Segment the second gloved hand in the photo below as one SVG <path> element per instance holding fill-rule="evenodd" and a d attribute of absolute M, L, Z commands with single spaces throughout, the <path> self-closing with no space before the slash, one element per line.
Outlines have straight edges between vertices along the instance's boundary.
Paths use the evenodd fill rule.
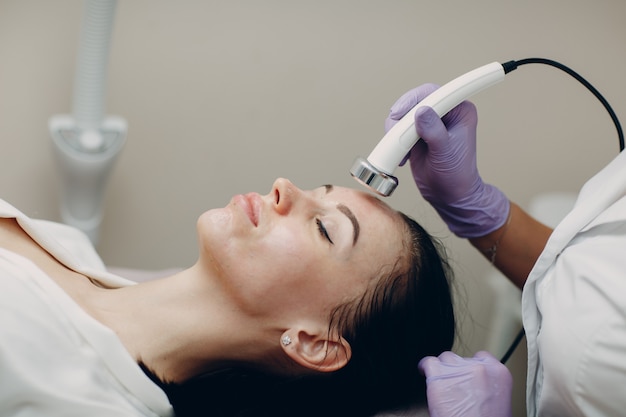
<path fill-rule="evenodd" d="M 482 351 L 470 358 L 463 358 L 451 352 L 445 352 L 437 357 L 427 357 L 422 359 L 419 364 L 419 368 L 426 375 L 428 405 L 430 417 L 511 417 L 512 413 L 511 403 L 512 385 L 512 377 L 508 369 L 494 357 L 490 353 Z"/>
<path fill-rule="evenodd" d="M 408 157 L 415 182 L 424 198 L 434 207 L 453 233 L 460 237 L 467 238 L 481 237 L 501 227 L 507 221 L 509 210 L 509 202 L 506 196 L 494 186 L 484 183 L 479 175 L 476 162 L 476 138 L 477 116 L 476 107 L 466 100 L 453 109 L 441 119 L 431 107 L 420 108 L 415 114 L 415 124 L 418 135 L 422 138 L 409 153 Z M 406 93 L 393 105 L 385 125 L 386 132 L 411 109 L 439 87 L 433 84 L 425 84 Z"/>

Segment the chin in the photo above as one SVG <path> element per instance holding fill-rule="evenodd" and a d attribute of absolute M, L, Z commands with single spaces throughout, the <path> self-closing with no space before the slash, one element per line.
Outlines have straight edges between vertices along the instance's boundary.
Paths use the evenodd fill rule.
<path fill-rule="evenodd" d="M 228 237 L 227 235 L 232 228 L 232 212 L 226 208 L 210 210 L 204 213 L 198 218 L 196 226 L 199 240 L 202 247 L 204 246 L 204 242 L 216 239 L 223 241 Z"/>

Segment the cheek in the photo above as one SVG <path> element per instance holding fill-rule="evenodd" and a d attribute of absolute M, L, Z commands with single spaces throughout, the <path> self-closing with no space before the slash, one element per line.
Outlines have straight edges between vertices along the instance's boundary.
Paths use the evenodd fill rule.
<path fill-rule="evenodd" d="M 295 233 L 287 229 L 279 229 L 272 232 L 264 237 L 258 246 L 251 248 L 251 255 L 255 256 L 255 260 L 266 265 L 265 269 L 275 274 L 277 279 L 284 282 L 301 277 L 308 271 L 312 273 L 316 263 L 315 258 L 315 250 L 310 243 L 303 239 L 301 233 Z"/>
<path fill-rule="evenodd" d="M 241 309 L 259 315 L 288 315 L 307 307 L 312 298 L 317 297 L 319 291 L 317 287 L 319 272 L 315 256 L 311 256 L 312 247 L 298 234 L 294 234 L 288 230 L 275 230 L 261 238 L 234 243 L 243 245 L 237 248 L 230 247 L 232 251 L 228 258 L 228 264 L 223 271 L 229 283 L 237 295 Z"/>
<path fill-rule="evenodd" d="M 301 234 L 293 235 L 287 232 L 281 232 L 268 237 L 267 246 L 271 252 L 265 253 L 262 257 L 269 261 L 267 271 L 273 275 L 265 280 L 268 285 L 263 288 L 264 294 L 272 296 L 276 300 L 281 299 L 282 307 L 307 312 L 316 315 L 324 315 L 332 308 L 359 295 L 364 289 L 364 282 L 361 278 L 366 274 L 356 265 L 347 266 L 345 261 L 336 259 L 323 243 L 314 241 L 315 236 L 303 239 Z"/>
<path fill-rule="evenodd" d="M 316 259 L 315 248 L 302 235 L 301 231 L 283 227 L 275 227 L 269 232 L 252 233 L 241 236 L 231 236 L 223 242 L 219 248 L 214 248 L 227 275 L 246 286 L 245 291 L 256 293 L 256 296 L 266 296 L 270 293 L 278 293 L 283 289 L 293 289 L 299 283 L 306 280 L 308 276 L 315 273 Z"/>

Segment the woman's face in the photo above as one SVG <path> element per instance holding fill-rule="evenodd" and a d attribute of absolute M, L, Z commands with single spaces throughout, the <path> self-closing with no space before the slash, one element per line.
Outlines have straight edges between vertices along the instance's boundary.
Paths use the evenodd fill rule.
<path fill-rule="evenodd" d="M 401 255 L 403 247 L 403 226 L 397 213 L 369 194 L 347 188 L 327 186 L 308 191 L 301 190 L 285 179 L 277 179 L 268 195 L 263 196 L 255 193 L 234 196 L 226 207 L 208 211 L 199 218 L 198 226 L 201 249 L 200 261 L 207 265 L 240 310 L 257 317 L 326 318 L 333 307 L 361 296 L 371 281 L 392 270 Z"/>

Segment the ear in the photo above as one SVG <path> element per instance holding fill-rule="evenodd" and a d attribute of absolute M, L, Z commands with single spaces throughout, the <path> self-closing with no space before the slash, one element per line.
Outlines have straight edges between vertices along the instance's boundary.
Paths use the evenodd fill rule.
<path fill-rule="evenodd" d="M 313 332 L 302 329 L 291 329 L 282 334 L 283 339 L 286 335 L 291 341 L 289 344 L 281 343 L 282 348 L 289 357 L 297 363 L 306 368 L 317 371 L 324 372 L 332 372 L 341 369 L 347 364 L 351 357 L 351 349 L 350 345 L 343 337 L 330 335 L 326 329 L 324 332 Z"/>

